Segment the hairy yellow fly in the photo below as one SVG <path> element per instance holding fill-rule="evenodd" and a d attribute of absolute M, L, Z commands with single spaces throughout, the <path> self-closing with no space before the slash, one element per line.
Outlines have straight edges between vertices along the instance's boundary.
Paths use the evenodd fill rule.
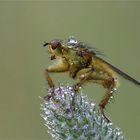
<path fill-rule="evenodd" d="M 45 42 L 44 47 L 48 45 L 48 51 L 50 55 L 50 60 L 58 59 L 58 62 L 49 66 L 46 70 L 45 72 L 46 78 L 51 88 L 55 87 L 53 82 L 48 73 L 69 72 L 70 77 L 79 81 L 73 86 L 73 89 L 77 92 L 80 86 L 81 87 L 84 83 L 89 82 L 96 83 L 102 85 L 107 91 L 105 95 L 99 104 L 99 105 L 101 112 L 105 118 L 109 121 L 109 119 L 105 116 L 104 111 L 104 109 L 110 98 L 113 94 L 113 92 L 117 90 L 118 82 L 117 76 L 116 73 L 117 73 L 126 79 L 130 81 L 139 86 L 140 86 L 140 82 L 136 80 L 127 74 L 123 72 L 117 68 L 101 58 L 98 51 L 91 47 L 90 47 L 85 43 L 77 41 L 74 37 L 69 37 L 67 41 L 57 40 L 53 40 L 49 42 Z M 52 95 L 47 97 L 49 98 L 48 99 L 53 96 L 53 92 Z"/>

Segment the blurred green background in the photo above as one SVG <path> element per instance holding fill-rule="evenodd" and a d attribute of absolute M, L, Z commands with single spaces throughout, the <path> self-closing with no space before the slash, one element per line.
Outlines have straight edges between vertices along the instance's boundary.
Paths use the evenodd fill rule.
<path fill-rule="evenodd" d="M 124 1 L 120 2 L 114 1 L 48 1 L 38 1 L 34 2 L 24 1 L 20 2 L 16 1 L 0 1 L 0 140 L 29 140 L 48 140 L 52 138 L 47 133 L 47 128 L 43 125 L 43 121 L 39 114 L 41 113 L 40 106 L 41 101 L 37 96 L 43 96 L 47 93 L 44 87 L 46 87 L 46 82 L 44 78 L 44 69 L 51 63 L 48 58 L 47 50 L 42 47 L 44 40 L 49 41 L 55 38 L 65 39 L 70 35 L 74 35 L 80 40 L 89 43 L 105 53 L 106 54 L 105 59 L 131 75 L 136 79 L 140 80 L 140 31 L 140 1 Z M 121 85 L 115 97 L 114 103 L 110 103 L 106 110 L 107 114 L 115 124 L 113 125 L 121 128 L 126 138 L 136 140 L 140 139 L 139 129 L 140 127 L 140 88 L 121 78 L 120 79 Z M 98 104 L 104 94 L 104 89 L 99 86 L 90 84 L 85 87 L 83 91 Z M 54 74 L 51 76 L 55 79 L 56 83 L 60 82 L 73 83 L 74 81 L 69 78 L 68 74 Z"/>

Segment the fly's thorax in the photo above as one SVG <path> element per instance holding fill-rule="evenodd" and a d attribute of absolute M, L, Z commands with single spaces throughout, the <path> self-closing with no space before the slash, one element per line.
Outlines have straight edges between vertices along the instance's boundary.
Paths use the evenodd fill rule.
<path fill-rule="evenodd" d="M 64 50 L 66 50 L 64 54 L 63 52 L 63 56 L 69 64 L 71 66 L 77 67 L 80 68 L 84 68 L 88 66 L 89 64 L 90 66 L 91 60 L 91 56 L 90 56 L 86 53 L 87 54 L 80 53 L 80 51 L 75 49 L 75 48 L 72 47 L 72 48 L 66 46 L 65 45 Z"/>

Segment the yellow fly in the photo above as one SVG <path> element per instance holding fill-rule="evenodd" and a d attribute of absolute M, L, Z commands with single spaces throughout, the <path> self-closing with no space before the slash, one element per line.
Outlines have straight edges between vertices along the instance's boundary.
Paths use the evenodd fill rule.
<path fill-rule="evenodd" d="M 105 95 L 99 104 L 99 105 L 101 112 L 105 118 L 109 121 L 109 119 L 105 116 L 104 111 L 104 109 L 110 98 L 113 94 L 113 92 L 117 90 L 118 85 L 118 81 L 116 73 L 120 75 L 124 78 L 130 81 L 139 86 L 140 86 L 140 82 L 136 80 L 127 74 L 123 72 L 117 68 L 101 58 L 98 51 L 89 46 L 85 43 L 77 41 L 74 37 L 69 37 L 67 41 L 57 40 L 53 40 L 49 42 L 45 42 L 44 47 L 48 45 L 48 51 L 50 55 L 50 59 L 52 60 L 57 59 L 57 63 L 51 65 L 47 68 L 45 72 L 46 78 L 51 88 L 54 88 L 54 84 L 48 73 L 69 72 L 70 77 L 79 81 L 73 86 L 73 89 L 77 92 L 82 85 L 87 82 L 90 82 L 99 84 L 103 86 L 107 91 Z M 50 96 L 47 97 L 49 98 L 54 95 L 53 94 Z"/>

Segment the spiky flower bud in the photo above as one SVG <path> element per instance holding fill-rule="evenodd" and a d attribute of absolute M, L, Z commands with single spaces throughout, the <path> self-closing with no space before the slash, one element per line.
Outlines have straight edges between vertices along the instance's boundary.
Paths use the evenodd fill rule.
<path fill-rule="evenodd" d="M 93 102 L 88 101 L 86 96 L 82 92 L 78 94 L 74 92 L 72 87 L 68 86 L 67 87 L 61 86 L 60 86 L 56 88 L 55 89 L 53 98 L 47 99 L 42 98 L 43 102 L 41 105 L 41 109 L 43 110 L 43 114 L 41 115 L 45 121 L 45 125 L 48 127 L 48 131 L 51 135 L 53 140 L 123 140 L 125 139 L 122 134 L 121 130 L 118 128 L 114 128 L 113 129 L 111 121 L 109 124 L 99 113 L 96 112 L 95 105 Z M 51 94 L 51 89 L 49 89 L 47 93 Z"/>

